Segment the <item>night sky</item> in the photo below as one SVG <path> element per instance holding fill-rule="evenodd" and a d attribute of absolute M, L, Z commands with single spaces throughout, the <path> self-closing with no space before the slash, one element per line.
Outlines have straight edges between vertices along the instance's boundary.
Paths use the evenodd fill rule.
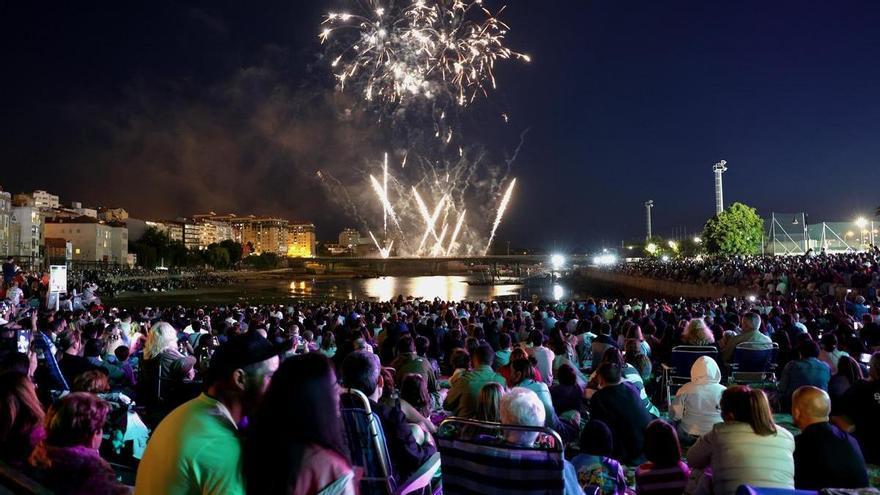
<path fill-rule="evenodd" d="M 754 205 L 762 213 L 807 211 L 810 222 L 848 220 L 874 212 L 880 196 L 880 2 L 774 1 L 710 2 L 510 0 L 502 18 L 512 26 L 506 45 L 532 56 L 532 64 L 504 63 L 498 69 L 499 89 L 469 109 L 467 139 L 485 146 L 500 160 L 513 151 L 523 130 L 530 129 L 512 171 L 519 186 L 497 240 L 517 245 L 575 251 L 644 236 L 644 200 L 653 199 L 655 232 L 667 236 L 676 226 L 696 231 L 715 210 L 711 164 L 726 158 L 725 199 Z M 316 222 L 320 239 L 334 239 L 339 229 L 356 223 L 331 201 L 313 175 L 318 168 L 343 171 L 381 153 L 386 143 L 371 121 L 342 125 L 333 107 L 338 103 L 317 38 L 318 25 L 331 3 L 301 0 L 258 2 L 158 2 L 4 2 L 0 10 L 3 45 L 0 132 L 0 187 L 13 192 L 48 189 L 67 202 L 125 207 L 137 218 L 168 218 L 206 211 L 271 214 Z M 507 125 L 498 117 L 502 111 L 511 116 Z"/>

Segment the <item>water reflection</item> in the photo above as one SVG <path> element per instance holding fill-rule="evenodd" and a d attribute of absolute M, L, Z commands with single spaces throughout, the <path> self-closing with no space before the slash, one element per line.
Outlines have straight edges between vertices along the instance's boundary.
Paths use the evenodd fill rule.
<path fill-rule="evenodd" d="M 288 288 L 289 294 L 295 297 L 324 297 L 354 299 L 369 299 L 385 301 L 393 299 L 399 295 L 427 299 L 440 298 L 444 300 L 471 300 L 478 299 L 487 300 L 501 297 L 523 295 L 522 286 L 518 284 L 492 285 L 469 285 L 467 276 L 419 276 L 417 277 L 385 277 L 364 279 L 314 280 L 296 280 L 289 283 Z"/>

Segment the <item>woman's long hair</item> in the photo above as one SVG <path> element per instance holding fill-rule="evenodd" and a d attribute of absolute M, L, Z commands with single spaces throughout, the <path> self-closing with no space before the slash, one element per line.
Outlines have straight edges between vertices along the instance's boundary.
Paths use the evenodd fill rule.
<path fill-rule="evenodd" d="M 845 376 L 850 386 L 863 379 L 862 370 L 856 361 L 851 356 L 841 356 L 838 362 L 837 371 L 837 375 Z"/>
<path fill-rule="evenodd" d="M 173 327 L 167 322 L 159 322 L 150 328 L 144 347 L 144 360 L 153 359 L 167 349 L 176 348 L 177 344 L 177 333 Z"/>
<path fill-rule="evenodd" d="M 0 375 L 0 458 L 9 461 L 25 460 L 33 447 L 30 443 L 32 429 L 37 427 L 43 422 L 45 414 L 37 397 L 33 384 L 24 373 L 14 372 L 6 372 Z"/>
<path fill-rule="evenodd" d="M 761 389 L 753 389 L 747 386 L 732 386 L 723 392 L 720 403 L 722 416 L 726 417 L 730 414 L 735 421 L 748 423 L 756 434 L 762 436 L 775 435 L 777 431 L 767 397 Z"/>
<path fill-rule="evenodd" d="M 336 379 L 331 361 L 319 353 L 309 353 L 289 358 L 283 362 L 275 374 L 249 429 L 244 445 L 243 460 L 244 479 L 248 493 L 273 494 L 287 494 L 296 483 L 297 476 L 301 469 L 305 450 L 309 446 L 318 446 L 334 452 L 343 458 L 348 459 L 343 441 L 336 386 Z"/>

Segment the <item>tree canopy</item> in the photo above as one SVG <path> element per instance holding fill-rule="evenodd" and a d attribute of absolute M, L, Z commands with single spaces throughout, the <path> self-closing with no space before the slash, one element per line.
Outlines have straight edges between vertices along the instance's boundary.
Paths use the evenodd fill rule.
<path fill-rule="evenodd" d="M 721 213 L 709 219 L 705 225 L 702 236 L 707 251 L 711 254 L 736 255 L 756 254 L 760 253 L 762 240 L 764 233 L 764 220 L 760 217 L 755 209 L 744 204 L 736 202 L 731 205 Z"/>

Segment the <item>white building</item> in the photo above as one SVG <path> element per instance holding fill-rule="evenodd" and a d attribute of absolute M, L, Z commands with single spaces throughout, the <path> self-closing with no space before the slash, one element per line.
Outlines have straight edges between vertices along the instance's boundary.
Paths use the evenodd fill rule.
<path fill-rule="evenodd" d="M 289 223 L 287 230 L 287 255 L 293 257 L 314 257 L 316 254 L 316 245 L 315 228 L 314 224 L 308 223 Z"/>
<path fill-rule="evenodd" d="M 47 192 L 43 190 L 35 190 L 30 194 L 34 201 L 34 206 L 41 208 L 51 209 L 60 207 L 59 196 Z"/>
<path fill-rule="evenodd" d="M 83 216 L 76 218 L 57 218 L 47 219 L 45 226 L 45 238 L 62 239 L 71 243 L 73 261 L 103 262 L 121 264 L 128 263 L 128 232 L 124 224 L 106 224 L 90 217 Z"/>
<path fill-rule="evenodd" d="M 43 219 L 39 207 L 27 205 L 29 206 L 16 206 L 12 208 L 12 215 L 10 219 L 10 254 L 14 256 L 28 258 L 37 262 L 40 258 L 40 251 L 43 244 Z"/>
<path fill-rule="evenodd" d="M 11 234 L 12 198 L 10 193 L 0 190 L 0 253 L 4 258 L 7 254 L 11 254 Z"/>
<path fill-rule="evenodd" d="M 340 247 L 345 247 L 349 249 L 352 249 L 360 243 L 360 233 L 355 229 L 347 228 L 342 230 L 338 238 L 338 243 Z"/>
<path fill-rule="evenodd" d="M 81 216 L 86 216 L 98 219 L 98 214 L 97 209 L 83 207 L 81 202 L 72 202 L 69 209 Z"/>

